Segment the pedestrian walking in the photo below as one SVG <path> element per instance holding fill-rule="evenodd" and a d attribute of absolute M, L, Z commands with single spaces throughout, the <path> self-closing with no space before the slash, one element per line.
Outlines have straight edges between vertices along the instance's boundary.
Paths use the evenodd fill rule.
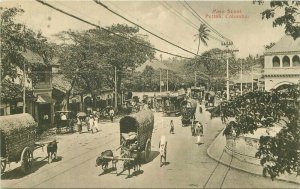
<path fill-rule="evenodd" d="M 159 143 L 160 159 L 160 167 L 161 167 L 166 164 L 167 148 L 167 141 L 165 136 L 161 136 L 160 142 Z"/>
<path fill-rule="evenodd" d="M 93 134 L 94 126 L 94 119 L 92 115 L 90 115 L 89 122 L 89 130 L 87 131 L 92 131 Z"/>
<path fill-rule="evenodd" d="M 98 120 L 97 116 L 94 117 L 94 121 L 93 125 L 94 129 L 98 132 L 99 131 L 98 128 L 99 123 L 98 125 Z"/>
<path fill-rule="evenodd" d="M 81 133 L 82 131 L 82 123 L 79 117 L 77 117 L 77 124 L 78 132 Z"/>
<path fill-rule="evenodd" d="M 174 124 L 172 119 L 170 122 L 170 134 L 174 134 Z"/>
<path fill-rule="evenodd" d="M 203 125 L 199 122 L 196 123 L 196 128 L 197 140 L 196 144 L 200 145 L 201 144 L 204 142 L 201 142 L 201 138 L 203 137 Z"/>
<path fill-rule="evenodd" d="M 196 128 L 195 130 L 196 126 L 195 127 L 196 122 L 194 121 L 192 121 L 191 130 L 192 137 L 193 136 L 195 136 L 195 134 Z"/>
<path fill-rule="evenodd" d="M 111 121 L 112 123 L 113 121 L 114 115 L 114 111 L 112 107 L 109 112 L 110 117 Z"/>

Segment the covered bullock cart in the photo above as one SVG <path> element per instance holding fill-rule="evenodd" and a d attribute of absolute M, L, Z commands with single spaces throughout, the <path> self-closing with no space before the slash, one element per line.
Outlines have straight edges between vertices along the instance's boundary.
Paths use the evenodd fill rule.
<path fill-rule="evenodd" d="M 190 124 L 195 120 L 195 116 L 197 105 L 197 101 L 193 99 L 188 99 L 183 101 L 182 100 L 181 107 L 181 111 L 182 119 L 181 117 L 182 125 L 183 126 L 185 126 Z"/>
<path fill-rule="evenodd" d="M 4 173 L 7 163 L 14 162 L 21 162 L 21 170 L 25 173 L 30 173 L 33 161 L 33 152 L 35 145 L 35 131 L 37 124 L 33 118 L 30 114 L 25 113 L 23 114 L 18 114 L 6 116 L 0 116 L 0 121 L 1 143 L 1 174 Z"/>
<path fill-rule="evenodd" d="M 151 142 L 152 134 L 154 126 L 154 116 L 151 110 L 144 110 L 137 113 L 123 117 L 120 121 L 120 143 L 123 150 L 121 150 L 121 156 L 124 152 L 124 149 L 129 149 L 131 144 L 137 144 L 137 149 L 141 152 L 143 152 L 144 161 L 148 163 L 150 155 L 151 149 Z"/>

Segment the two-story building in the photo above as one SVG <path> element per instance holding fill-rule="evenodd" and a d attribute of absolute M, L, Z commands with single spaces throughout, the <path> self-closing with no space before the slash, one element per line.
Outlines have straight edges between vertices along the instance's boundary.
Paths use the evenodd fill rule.
<path fill-rule="evenodd" d="M 296 84 L 300 84 L 300 38 L 295 40 L 290 36 L 284 36 L 271 48 L 267 50 L 264 55 L 264 69 L 265 91 L 269 91 L 272 89 L 283 88 L 287 85 Z"/>
<path fill-rule="evenodd" d="M 25 112 L 31 114 L 38 123 L 40 127 L 40 125 L 50 127 L 53 122 L 53 112 L 52 89 L 52 82 L 51 65 L 45 64 L 42 57 L 35 53 L 29 50 L 21 53 L 28 65 L 25 64 L 25 69 L 20 67 L 16 66 L 16 69 L 18 77 L 16 78 L 5 77 L 5 79 L 10 81 L 22 87 L 26 91 L 25 106 Z M 21 93 L 18 96 L 8 102 L 1 101 L 1 115 L 8 115 L 21 113 L 23 112 L 24 100 Z M 24 75 L 24 70 L 25 72 L 25 78 Z M 0 82 L 5 82 L 4 80 Z M 28 76 L 31 75 L 31 77 Z"/>

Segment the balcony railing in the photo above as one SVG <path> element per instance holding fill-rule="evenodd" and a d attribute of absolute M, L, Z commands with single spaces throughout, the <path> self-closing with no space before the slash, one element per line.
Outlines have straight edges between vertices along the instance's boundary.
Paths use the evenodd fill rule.
<path fill-rule="evenodd" d="M 300 77 L 300 67 L 291 67 L 285 68 L 279 67 L 281 68 L 265 68 L 264 71 L 264 75 L 299 75 Z"/>

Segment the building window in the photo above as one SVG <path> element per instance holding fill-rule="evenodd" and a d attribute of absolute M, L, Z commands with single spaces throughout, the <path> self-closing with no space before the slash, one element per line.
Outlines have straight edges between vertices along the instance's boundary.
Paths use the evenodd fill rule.
<path fill-rule="evenodd" d="M 290 58 L 288 56 L 284 56 L 283 59 L 283 67 L 290 67 Z"/>
<path fill-rule="evenodd" d="M 298 67 L 300 66 L 300 59 L 298 55 L 295 55 L 292 60 L 293 64 L 293 66 Z"/>
<path fill-rule="evenodd" d="M 273 67 L 280 67 L 280 59 L 276 56 L 275 56 L 272 61 L 273 65 Z"/>

